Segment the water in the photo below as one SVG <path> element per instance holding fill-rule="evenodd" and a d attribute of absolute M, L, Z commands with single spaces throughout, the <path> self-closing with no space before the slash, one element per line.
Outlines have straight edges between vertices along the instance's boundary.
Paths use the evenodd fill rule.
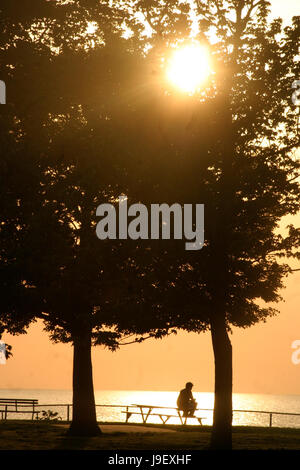
<path fill-rule="evenodd" d="M 140 391 L 95 391 L 96 405 L 119 405 L 123 407 L 97 407 L 97 417 L 99 421 L 115 421 L 120 422 L 125 421 L 125 415 L 126 405 L 136 404 L 153 405 L 171 407 L 176 407 L 178 392 Z M 237 394 L 233 394 L 233 410 L 244 410 L 267 411 L 289 413 L 300 413 L 300 395 L 295 395 Z M 72 392 L 68 390 L 7 390 L 1 389 L 0 398 L 27 398 L 38 399 L 39 403 L 37 410 L 50 410 L 58 412 L 62 419 L 67 419 L 67 407 L 60 405 L 72 404 Z M 233 417 L 233 425 L 241 425 L 269 426 L 269 414 L 234 412 Z M 273 415 L 273 426 L 284 427 L 300 427 L 300 416 Z M 198 408 L 213 409 L 214 393 L 199 393 L 195 392 L 194 396 L 198 403 Z M 205 417 L 203 424 L 212 424 L 212 411 L 198 411 L 199 416 Z M 30 418 L 30 414 L 23 415 L 19 414 L 8 414 L 9 418 L 19 419 Z M 141 416 L 132 415 L 129 422 L 141 422 Z M 161 422 L 159 417 L 152 417 L 149 422 L 157 423 Z M 178 424 L 179 418 L 170 418 L 169 423 Z M 196 420 L 190 420 L 190 424 L 197 424 Z M 175 410 L 168 410 L 173 414 Z"/>

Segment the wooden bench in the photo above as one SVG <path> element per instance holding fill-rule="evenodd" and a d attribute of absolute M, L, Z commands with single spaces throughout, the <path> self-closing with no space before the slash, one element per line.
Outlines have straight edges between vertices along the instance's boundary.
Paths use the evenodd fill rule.
<path fill-rule="evenodd" d="M 6 421 L 8 413 L 30 413 L 33 421 L 34 417 L 39 415 L 40 411 L 35 411 L 35 406 L 38 405 L 38 400 L 34 399 L 18 399 L 14 398 L 12 399 L 4 398 L 0 398 L 0 407 L 1 419 Z M 26 408 L 30 407 L 30 410 L 26 409 Z"/>
<path fill-rule="evenodd" d="M 197 419 L 199 425 L 202 425 L 202 421 L 206 417 L 190 416 L 186 417 L 176 408 L 156 406 L 140 405 L 133 405 L 126 407 L 126 411 L 122 411 L 122 413 L 126 414 L 126 424 L 132 415 L 138 415 L 142 417 L 142 423 L 146 423 L 150 415 L 151 416 L 158 416 L 161 420 L 163 424 L 166 424 L 170 418 L 179 418 L 182 425 L 186 425 L 188 419 Z M 163 411 L 152 413 L 152 410 L 158 410 L 156 409 L 162 410 L 160 409 L 176 410 L 178 414 L 169 414 Z M 130 411 L 129 407 L 130 408 L 139 408 L 139 411 Z"/>

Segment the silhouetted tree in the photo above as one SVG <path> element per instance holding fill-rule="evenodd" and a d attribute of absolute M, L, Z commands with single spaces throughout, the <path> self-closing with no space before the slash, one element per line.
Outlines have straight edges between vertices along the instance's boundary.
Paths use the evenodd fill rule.
<path fill-rule="evenodd" d="M 173 104 L 173 122 L 177 120 L 177 139 L 167 126 L 168 122 L 159 119 L 160 131 L 172 146 L 173 158 L 171 162 L 161 164 L 164 181 L 154 173 L 146 176 L 154 181 L 155 197 L 166 202 L 205 202 L 205 231 L 206 245 L 200 252 L 184 253 L 177 243 L 173 251 L 170 244 L 165 246 L 166 255 L 159 254 L 149 266 L 149 272 L 159 273 L 152 295 L 168 322 L 170 317 L 177 318 L 177 325 L 191 331 L 202 331 L 207 320 L 211 332 L 215 361 L 215 403 L 211 446 L 215 448 L 231 448 L 232 404 L 232 350 L 229 333 L 231 326 L 248 327 L 276 313 L 275 309 L 265 304 L 279 301 L 284 278 L 291 270 L 287 263 L 280 262 L 280 257 L 299 256 L 295 251 L 299 246 L 299 231 L 290 225 L 288 236 L 276 234 L 280 219 L 287 214 L 296 214 L 299 209 L 299 187 L 297 182 L 299 163 L 294 154 L 299 145 L 298 109 L 292 102 L 292 83 L 300 74 L 297 58 L 299 47 L 299 17 L 295 17 L 292 24 L 283 30 L 281 20 L 277 19 L 270 23 L 267 19 L 269 1 L 196 1 L 199 27 L 199 38 L 210 50 L 214 74 L 203 93 L 192 98 L 186 98 L 187 108 L 192 107 L 192 115 L 181 133 L 183 105 L 174 107 L 177 98 L 163 98 L 165 107 Z M 167 2 L 159 8 L 155 1 L 152 6 L 143 8 L 150 24 L 160 25 L 158 16 L 163 9 L 166 18 L 172 15 L 172 5 Z M 168 43 L 168 30 L 163 30 L 164 42 Z M 215 35 L 214 43 L 210 44 L 209 37 Z M 158 60 L 161 56 L 162 46 L 160 42 Z M 137 8 L 143 3 L 136 2 Z"/>
<path fill-rule="evenodd" d="M 16 20 L 8 2 L 4 2 L 7 25 L 1 52 L 6 68 L 6 79 L 14 94 L 12 127 L 15 141 L 26 142 L 31 154 L 37 157 L 41 186 L 34 192 L 35 208 L 19 235 L 22 239 L 19 259 L 19 286 L 35 314 L 9 308 L 3 318 L 10 327 L 42 317 L 53 340 L 73 342 L 74 346 L 74 412 L 72 433 L 98 433 L 94 402 L 90 353 L 92 343 L 116 348 L 124 335 L 162 335 L 174 327 L 195 331 L 211 330 L 215 359 L 215 402 L 212 446 L 231 447 L 232 393 L 232 352 L 228 333 L 231 325 L 247 327 L 275 313 L 275 309 L 258 306 L 257 299 L 271 302 L 279 300 L 279 291 L 290 268 L 278 262 L 278 256 L 292 256 L 299 241 L 299 233 L 292 227 L 287 238 L 274 233 L 282 216 L 298 211 L 299 193 L 296 178 L 299 165 L 291 154 L 299 144 L 296 110 L 291 101 L 291 83 L 299 74 L 299 62 L 294 60 L 298 52 L 299 18 L 283 32 L 280 19 L 270 24 L 266 20 L 268 1 L 196 1 L 200 32 L 197 38 L 210 48 L 215 73 L 202 94 L 191 98 L 178 98 L 170 89 L 166 95 L 161 59 L 177 39 L 186 39 L 190 28 L 189 8 L 177 2 L 132 2 L 128 11 L 126 2 L 120 2 L 116 11 L 111 10 L 107 2 L 79 1 L 60 6 L 51 1 L 51 12 L 36 14 L 30 8 L 23 22 Z M 114 200 L 124 190 L 134 201 L 155 202 L 206 203 L 206 246 L 198 253 L 184 251 L 182 242 L 144 243 L 99 242 L 95 236 L 95 209 L 99 203 Z M 95 51 L 85 50 L 87 21 L 95 22 L 99 31 L 93 35 Z M 142 13 L 154 33 L 151 38 L 142 36 L 143 28 L 135 12 Z M 127 42 L 119 38 L 123 21 L 132 31 L 133 35 Z M 28 32 L 35 24 L 39 25 L 35 39 Z M 209 33 L 215 32 L 217 41 L 210 45 Z M 147 44 L 153 46 L 146 58 L 144 48 Z M 33 90 L 34 98 L 23 90 Z M 50 8 L 50 2 L 42 3 L 44 8 Z M 53 91 L 48 84 L 56 83 Z"/>
<path fill-rule="evenodd" d="M 122 186 L 123 156 L 119 157 L 120 145 L 118 138 L 119 125 L 112 124 L 110 118 L 128 92 L 128 82 L 134 78 L 133 62 L 142 61 L 139 57 L 132 58 L 125 40 L 120 39 L 120 31 L 113 34 L 106 23 L 113 20 L 112 10 L 102 21 L 105 26 L 105 44 L 96 50 L 86 50 L 75 42 L 77 30 L 70 28 L 69 35 L 64 36 L 60 17 L 55 18 L 56 8 L 51 10 L 52 17 L 48 20 L 30 9 L 23 22 L 17 22 L 8 4 L 4 4 L 8 31 L 12 29 L 14 33 L 3 39 L 2 59 L 6 67 L 4 77 L 9 92 L 7 112 L 11 117 L 2 131 L 4 160 L 8 166 L 3 165 L 3 205 L 8 201 L 2 212 L 1 235 L 4 241 L 1 259 L 3 269 L 2 284 L 5 295 L 1 300 L 1 326 L 11 333 L 23 333 L 32 321 L 42 319 L 53 340 L 73 343 L 74 350 L 73 385 L 73 418 L 70 430 L 73 434 L 90 435 L 99 434 L 96 416 L 92 375 L 91 346 L 100 344 L 115 349 L 127 335 L 136 334 L 141 341 L 145 328 L 138 310 L 119 310 L 119 298 L 132 297 L 128 280 L 134 275 L 127 252 L 119 242 L 98 242 L 95 231 L 97 205 L 115 198 Z M 157 332 L 154 327 L 147 325 L 147 335 L 163 335 L 165 330 Z M 37 38 L 31 35 L 39 24 Z M 60 33 L 54 42 L 54 32 Z M 18 44 L 13 43 L 18 35 Z M 61 48 L 58 52 L 53 46 Z"/>

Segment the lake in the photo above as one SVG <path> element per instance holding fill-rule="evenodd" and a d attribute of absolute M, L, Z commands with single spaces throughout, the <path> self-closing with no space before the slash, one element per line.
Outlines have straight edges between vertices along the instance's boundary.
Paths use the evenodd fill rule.
<path fill-rule="evenodd" d="M 170 407 L 176 407 L 178 392 L 172 391 L 103 391 L 95 390 L 96 405 L 119 405 L 121 408 L 97 406 L 97 417 L 99 421 L 125 421 L 125 415 L 121 412 L 126 410 L 125 406 L 133 404 L 156 405 Z M 289 413 L 300 413 L 300 395 L 277 395 L 234 393 L 233 398 L 233 410 L 242 410 L 267 411 Z M 12 389 L 0 389 L 0 398 L 27 398 L 38 399 L 40 406 L 36 409 L 57 411 L 64 420 L 67 416 L 67 409 L 63 405 L 72 403 L 72 390 Z M 241 412 L 233 412 L 233 425 L 246 425 L 269 426 L 269 415 L 265 414 Z M 272 415 L 273 426 L 284 427 L 300 427 L 300 416 L 294 416 Z M 213 409 L 214 393 L 198 393 L 193 394 L 198 403 L 198 409 Z M 206 418 L 202 423 L 212 425 L 212 411 L 202 410 L 197 413 Z M 19 414 L 9 414 L 9 418 L 29 418 L 30 414 L 25 415 Z M 130 422 L 141 422 L 141 417 L 132 415 Z M 179 419 L 171 418 L 169 424 L 179 423 Z M 152 417 L 151 422 L 160 423 L 159 417 Z M 196 420 L 191 420 L 190 424 L 196 424 Z"/>

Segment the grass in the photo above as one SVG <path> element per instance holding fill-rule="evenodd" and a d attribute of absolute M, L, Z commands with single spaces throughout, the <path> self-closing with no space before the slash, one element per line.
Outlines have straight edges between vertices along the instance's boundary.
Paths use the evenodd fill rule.
<path fill-rule="evenodd" d="M 199 450 L 208 448 L 211 430 L 209 426 L 198 427 L 194 426 L 171 426 L 167 428 L 178 432 L 153 433 L 131 432 L 133 433 L 118 432 L 104 433 L 100 437 L 88 438 L 78 438 L 66 436 L 66 424 L 49 422 L 35 422 L 16 420 L 0 421 L 0 450 L 76 450 L 165 450 Z M 239 450 L 243 449 L 252 450 L 283 449 L 288 450 L 300 450 L 300 429 L 249 427 L 233 427 L 233 448 Z M 159 427 L 159 425 L 147 425 L 151 427 Z"/>

